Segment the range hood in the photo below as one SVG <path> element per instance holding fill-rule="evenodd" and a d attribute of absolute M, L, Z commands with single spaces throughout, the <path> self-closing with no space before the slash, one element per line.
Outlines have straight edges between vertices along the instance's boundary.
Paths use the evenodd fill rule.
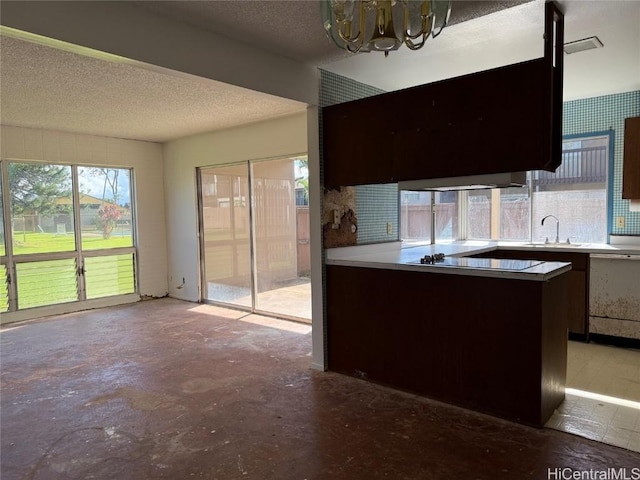
<path fill-rule="evenodd" d="M 440 178 L 416 180 L 402 181 L 398 183 L 399 190 L 425 191 L 437 191 L 470 190 L 499 188 L 516 187 L 521 187 L 526 185 L 526 172 L 511 172 L 507 173 L 488 174 L 465 176 Z"/>

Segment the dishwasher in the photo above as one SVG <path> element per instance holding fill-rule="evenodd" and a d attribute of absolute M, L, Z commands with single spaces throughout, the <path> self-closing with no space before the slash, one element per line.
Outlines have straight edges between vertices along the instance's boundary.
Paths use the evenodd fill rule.
<path fill-rule="evenodd" d="M 635 255 L 623 254 L 592 254 L 590 259 L 589 328 L 590 334 L 595 334 L 630 339 L 640 340 L 640 254 Z"/>

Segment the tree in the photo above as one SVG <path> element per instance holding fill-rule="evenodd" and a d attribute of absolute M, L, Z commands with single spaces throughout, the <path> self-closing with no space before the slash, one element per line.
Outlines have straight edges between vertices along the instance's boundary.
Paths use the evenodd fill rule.
<path fill-rule="evenodd" d="M 109 239 L 116 224 L 117 220 L 121 218 L 121 214 L 116 205 L 112 204 L 104 204 L 98 211 L 100 225 L 99 225 L 103 232 L 103 239 Z"/>
<path fill-rule="evenodd" d="M 17 215 L 28 213 L 50 214 L 61 213 L 68 211 L 69 206 L 56 205 L 56 199 L 71 196 L 71 181 L 70 168 L 62 166 L 42 164 L 16 163 L 10 162 L 8 166 L 9 192 L 11 200 L 12 214 Z"/>
<path fill-rule="evenodd" d="M 98 176 L 103 176 L 104 180 L 102 196 L 102 200 L 111 200 L 113 203 L 118 204 L 119 198 L 118 186 L 119 174 L 119 169 L 115 168 L 91 168 L 89 171 L 91 175 Z M 107 197 L 107 186 L 110 189 L 111 197 Z"/>
<path fill-rule="evenodd" d="M 296 160 L 296 165 L 298 169 L 303 175 L 295 180 L 303 187 L 304 191 L 305 198 L 308 202 L 309 197 L 308 164 L 308 158 L 301 158 Z"/>

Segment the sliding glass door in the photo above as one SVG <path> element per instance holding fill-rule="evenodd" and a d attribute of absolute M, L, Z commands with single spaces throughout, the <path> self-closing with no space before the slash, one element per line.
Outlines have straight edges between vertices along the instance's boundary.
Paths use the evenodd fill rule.
<path fill-rule="evenodd" d="M 246 164 L 230 166 L 205 168 L 199 170 L 202 238 L 201 242 L 204 279 L 204 298 L 212 301 L 248 307 L 252 307 L 250 228 L 249 187 L 248 170 Z"/>
<path fill-rule="evenodd" d="M 287 318 L 311 319 L 311 308 L 309 271 L 308 204 L 306 158 L 299 157 L 253 162 L 227 166 L 200 168 L 199 173 L 203 300 L 231 305 Z"/>
<path fill-rule="evenodd" d="M 286 159 L 252 163 L 252 189 L 254 213 L 255 263 L 256 289 L 255 310 L 287 316 L 303 318 L 310 318 L 310 282 L 298 260 L 298 247 L 304 244 L 298 242 L 298 233 L 299 227 L 298 214 L 302 220 L 304 206 L 297 205 L 295 192 L 296 180 L 296 168 L 295 159 Z M 308 213 L 305 219 L 308 224 Z"/>

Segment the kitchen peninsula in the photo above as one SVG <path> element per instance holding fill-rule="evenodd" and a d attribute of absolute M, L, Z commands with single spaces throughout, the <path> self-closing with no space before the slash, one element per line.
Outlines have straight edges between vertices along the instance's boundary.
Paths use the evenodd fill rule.
<path fill-rule="evenodd" d="M 402 248 L 381 246 L 332 248 L 326 251 L 325 301 L 328 368 L 529 425 L 542 426 L 563 400 L 566 375 L 569 273 L 572 264 L 531 259 L 464 258 L 464 246 L 421 246 Z M 322 107 L 322 166 L 324 247 L 355 245 L 359 234 L 358 216 L 350 204 L 333 200 L 352 197 L 350 189 L 361 186 L 466 176 L 480 177 L 534 170 L 555 171 L 561 162 L 564 24 L 562 11 L 552 2 L 545 2 L 543 57 L 401 90 Z M 444 252 L 446 261 L 427 265 L 420 263 L 422 257 Z M 387 234 L 392 234 L 393 224 L 387 223 Z M 370 118 L 377 120 L 373 131 Z"/>
<path fill-rule="evenodd" d="M 482 248 L 441 245 L 406 248 L 389 244 L 369 247 L 348 247 L 328 250 L 326 264 L 327 331 L 329 369 L 362 378 L 529 425 L 542 426 L 564 398 L 567 343 L 567 307 L 566 300 L 568 263 L 467 259 L 467 255 L 482 252 Z M 420 264 L 420 258 L 440 251 L 451 261 L 430 265 Z"/>

